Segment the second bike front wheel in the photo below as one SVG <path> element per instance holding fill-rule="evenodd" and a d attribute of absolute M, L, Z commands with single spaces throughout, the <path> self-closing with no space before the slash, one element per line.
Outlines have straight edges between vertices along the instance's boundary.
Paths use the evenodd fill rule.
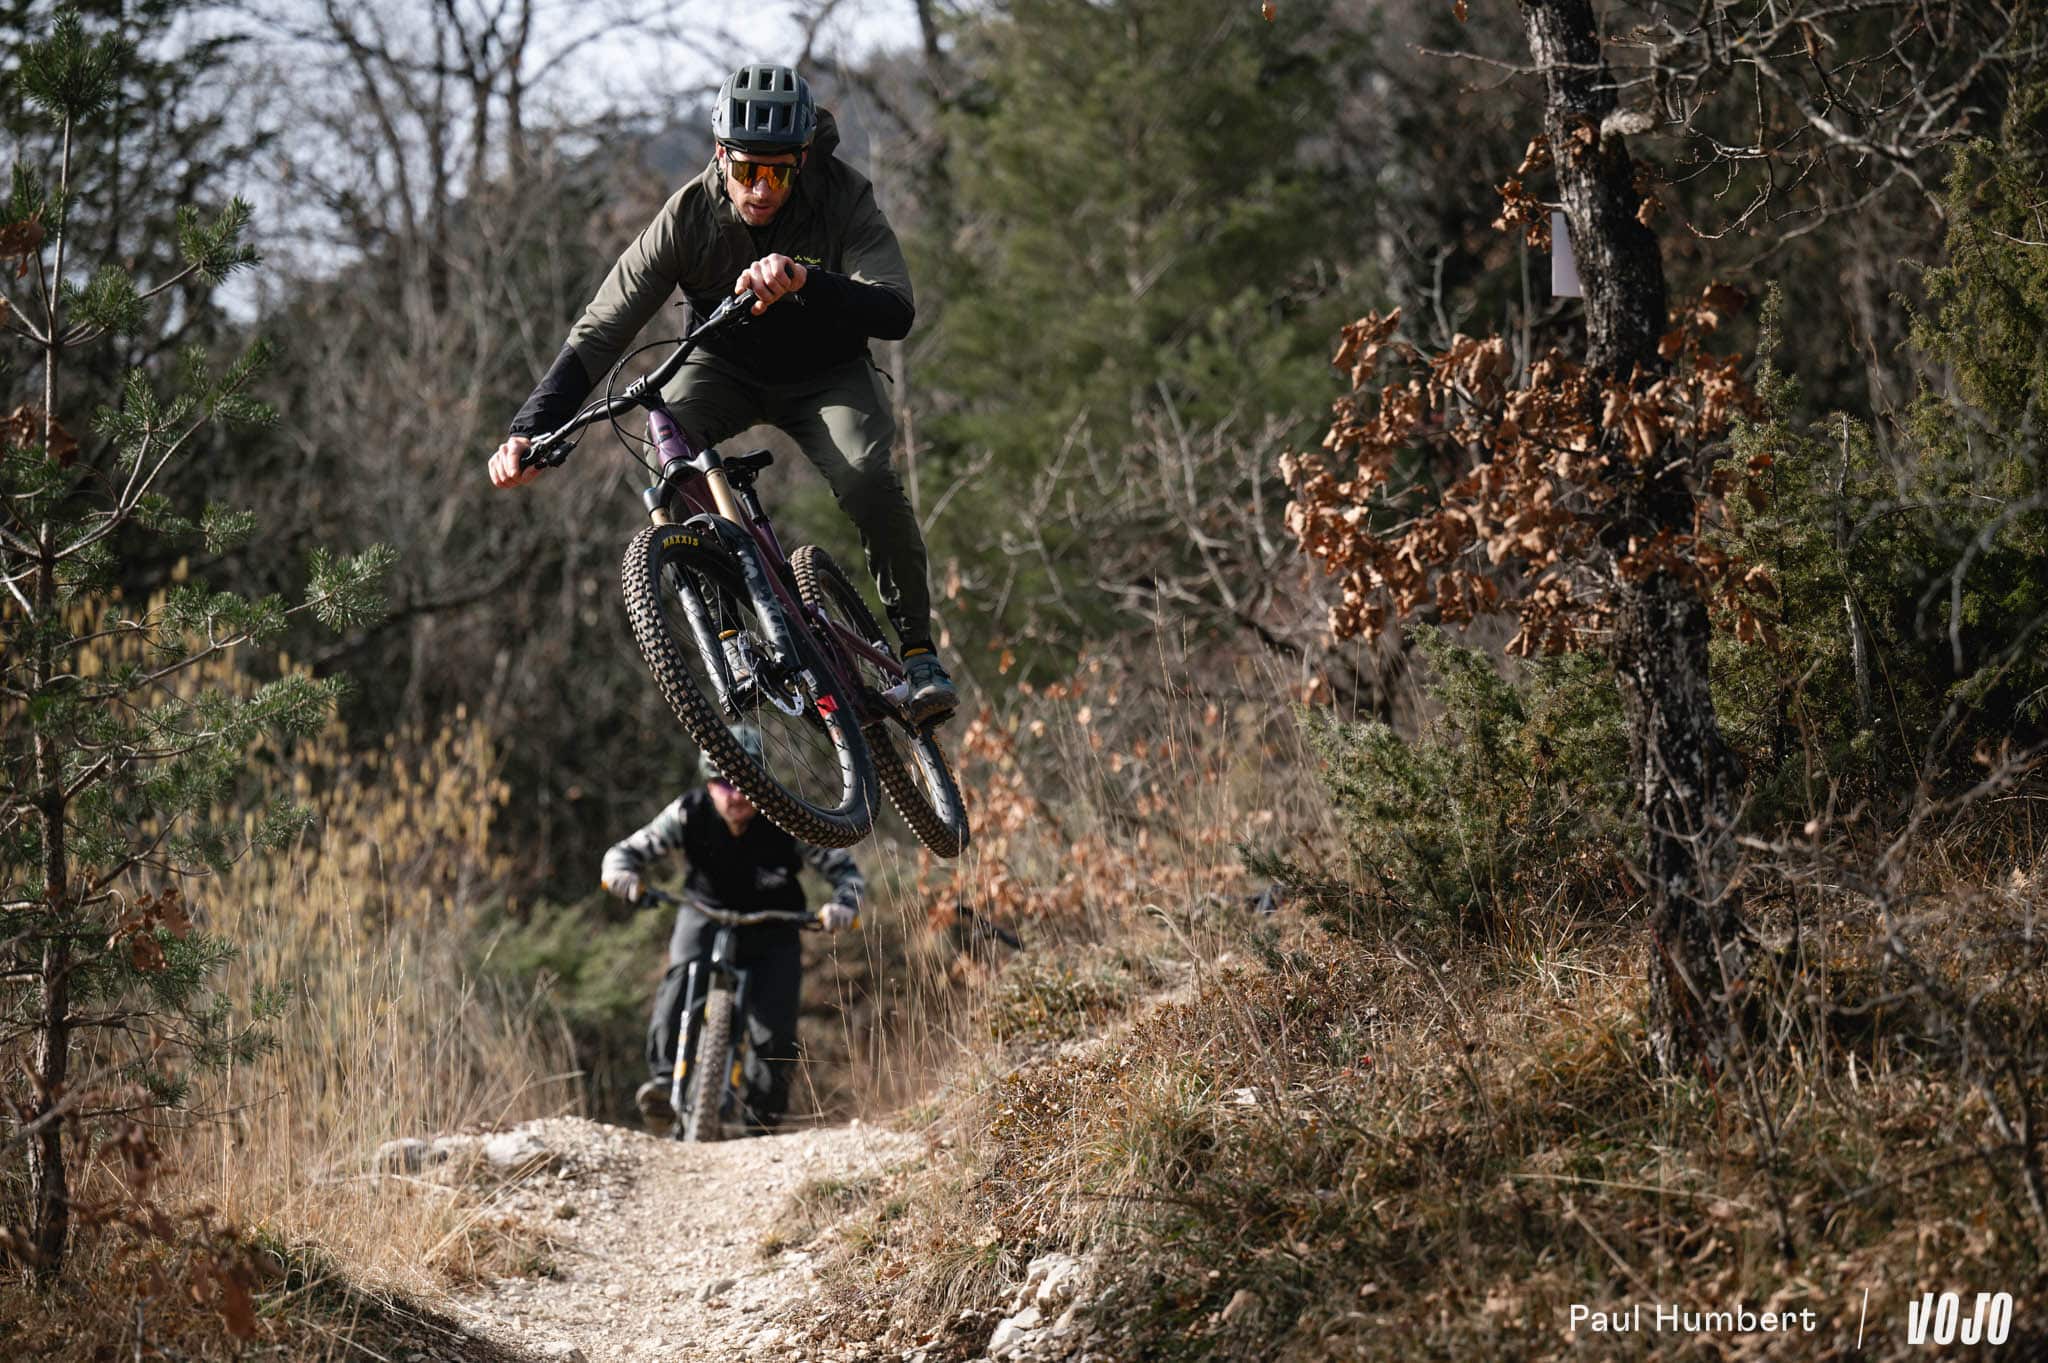
<path fill-rule="evenodd" d="M 918 728 L 889 718 L 871 723 L 864 731 L 869 757 L 882 788 L 914 835 L 938 857 L 958 857 L 968 845 L 970 833 L 965 804 L 946 756 L 930 726 Z M 830 555 L 815 545 L 797 548 L 790 560 L 802 600 L 883 653 L 896 656 L 858 589 Z M 861 685 L 880 690 L 891 680 L 877 665 L 853 660 L 853 669 Z"/>
<path fill-rule="evenodd" d="M 713 988 L 707 995 L 687 1097 L 687 1110 L 682 1119 L 683 1137 L 687 1142 L 710 1142 L 724 1139 L 722 1108 L 730 1080 L 729 1074 L 733 1059 L 733 1022 L 735 995 L 726 988 Z"/>
<path fill-rule="evenodd" d="M 624 599 L 637 645 L 675 715 L 696 743 L 765 816 L 799 840 L 825 848 L 850 847 L 873 828 L 872 770 L 866 744 L 848 704 L 805 633 L 790 627 L 777 606 L 753 601 L 740 564 L 708 535 L 690 527 L 648 526 L 634 537 L 621 565 Z M 751 724 L 763 737 L 760 757 L 744 749 L 731 728 Z"/>

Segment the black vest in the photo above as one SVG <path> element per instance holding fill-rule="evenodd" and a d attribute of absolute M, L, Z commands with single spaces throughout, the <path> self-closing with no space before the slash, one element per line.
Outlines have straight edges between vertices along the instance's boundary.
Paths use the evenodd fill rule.
<path fill-rule="evenodd" d="M 691 894 L 714 906 L 738 912 L 769 910 L 800 912 L 807 906 L 799 877 L 803 857 L 796 839 L 757 812 L 738 837 L 734 837 L 714 805 L 707 790 L 700 786 L 681 796 L 684 820 L 683 849 L 689 869 L 685 884 Z"/>

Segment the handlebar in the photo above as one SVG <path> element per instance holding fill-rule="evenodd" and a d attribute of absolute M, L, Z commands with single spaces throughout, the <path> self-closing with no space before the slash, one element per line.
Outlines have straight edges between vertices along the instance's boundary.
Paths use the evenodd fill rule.
<path fill-rule="evenodd" d="M 796 911 L 761 910 L 744 912 L 722 909 L 692 897 L 677 896 L 653 887 L 643 889 L 641 903 L 653 902 L 675 907 L 688 906 L 715 922 L 728 926 L 746 926 L 775 922 L 792 923 L 806 930 L 818 930 L 822 927 L 818 914 L 812 910 Z M 852 927 L 859 928 L 859 919 L 857 914 Z"/>
<path fill-rule="evenodd" d="M 561 465 L 574 445 L 568 438 L 589 425 L 637 407 L 650 406 L 659 399 L 659 389 L 672 379 L 700 341 L 715 329 L 735 324 L 734 317 L 745 321 L 758 298 L 752 290 L 743 290 L 724 301 L 683 339 L 656 370 L 630 383 L 621 394 L 591 403 L 558 429 L 533 438 L 520 460 L 520 468 Z"/>

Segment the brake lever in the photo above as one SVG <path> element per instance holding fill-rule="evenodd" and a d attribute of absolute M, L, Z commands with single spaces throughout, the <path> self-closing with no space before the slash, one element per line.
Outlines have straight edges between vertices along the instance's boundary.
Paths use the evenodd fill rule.
<path fill-rule="evenodd" d="M 520 464 L 522 468 L 553 468 L 561 466 L 575 446 L 573 441 L 565 440 L 550 441 L 544 438 L 530 443 L 528 449 L 521 455 Z"/>
<path fill-rule="evenodd" d="M 728 317 L 743 310 L 750 310 L 760 299 L 752 290 L 743 290 L 722 303 L 704 323 L 705 329 L 724 323 Z"/>

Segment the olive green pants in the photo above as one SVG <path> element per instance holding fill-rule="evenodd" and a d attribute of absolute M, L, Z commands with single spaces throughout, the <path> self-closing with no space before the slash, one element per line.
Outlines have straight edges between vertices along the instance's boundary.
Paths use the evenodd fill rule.
<path fill-rule="evenodd" d="M 930 644 L 930 609 L 926 550 L 917 520 L 891 462 L 895 423 L 876 368 L 864 356 L 790 384 L 762 382 L 723 360 L 698 352 L 663 391 L 678 426 L 701 446 L 716 445 L 755 425 L 773 425 L 791 437 L 828 484 L 840 507 L 854 524 L 888 615 L 904 647 Z"/>

